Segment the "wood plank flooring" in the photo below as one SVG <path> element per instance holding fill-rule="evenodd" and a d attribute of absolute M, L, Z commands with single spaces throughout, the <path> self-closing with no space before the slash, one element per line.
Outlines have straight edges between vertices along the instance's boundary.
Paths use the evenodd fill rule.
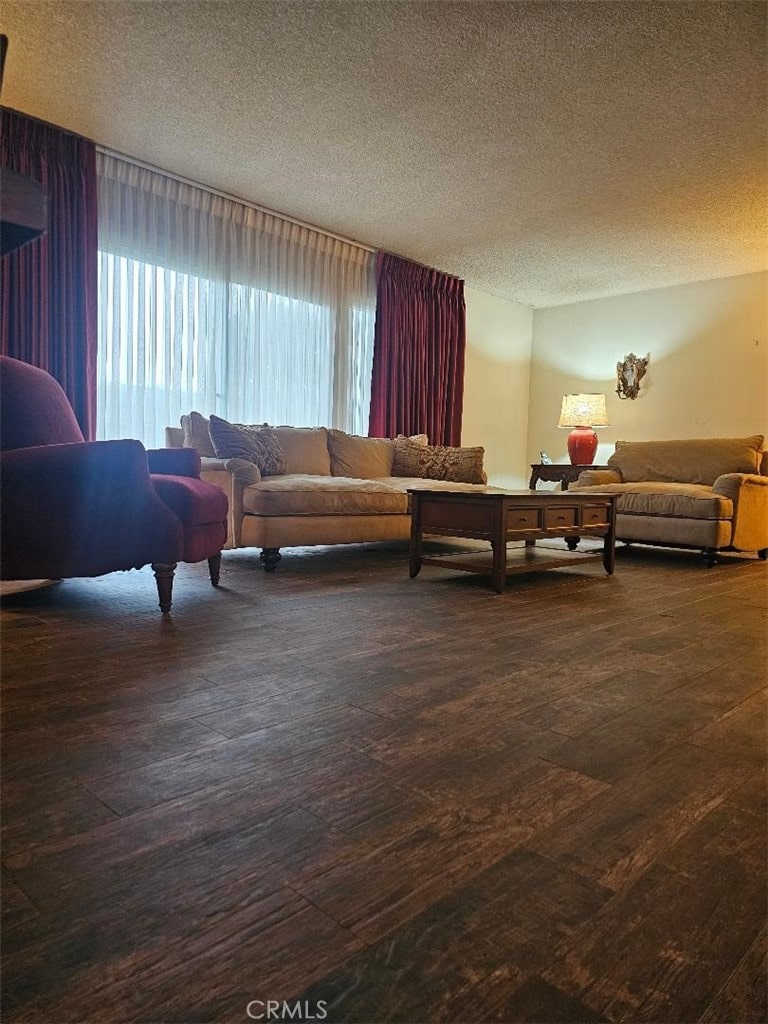
<path fill-rule="evenodd" d="M 500 596 L 482 578 L 431 567 L 410 581 L 405 544 L 286 551 L 276 574 L 263 574 L 255 551 L 224 553 L 221 590 L 209 587 L 205 565 L 179 568 L 173 616 L 161 619 L 150 570 L 77 581 L 4 599 L 2 607 L 2 855 L 4 1020 L 15 1024 L 241 1022 L 279 1002 L 282 1018 L 357 1024 L 444 1022 L 754 1024 L 766 1020 L 766 710 L 768 573 L 757 559 L 730 558 L 708 571 L 694 554 L 637 548 L 620 552 L 615 577 L 592 565 L 514 578 Z"/>

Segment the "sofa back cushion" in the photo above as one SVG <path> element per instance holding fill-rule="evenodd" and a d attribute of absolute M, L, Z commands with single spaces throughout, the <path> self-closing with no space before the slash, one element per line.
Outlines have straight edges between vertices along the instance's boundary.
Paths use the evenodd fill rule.
<path fill-rule="evenodd" d="M 195 410 L 181 417 L 181 427 L 183 431 L 182 447 L 196 448 L 201 457 L 217 457 L 209 432 L 209 420 Z"/>
<path fill-rule="evenodd" d="M 398 437 L 395 442 L 395 453 L 393 465 L 393 476 L 413 477 L 477 484 L 484 484 L 488 481 L 483 468 L 484 447 L 470 447 L 466 448 L 442 446 L 425 446 L 413 443 L 409 438 Z"/>
<path fill-rule="evenodd" d="M 274 432 L 285 455 L 285 473 L 327 476 L 331 475 L 331 468 L 327 437 L 328 432 L 325 427 L 305 428 L 286 426 L 275 426 Z"/>
<path fill-rule="evenodd" d="M 371 479 L 391 476 L 394 456 L 394 441 L 382 438 L 372 438 L 348 434 L 340 430 L 330 429 L 328 433 L 328 446 L 330 457 L 331 472 L 334 476 L 358 479 Z"/>
<path fill-rule="evenodd" d="M 395 441 L 391 439 L 366 437 L 348 434 L 340 430 L 330 429 L 328 433 L 328 447 L 330 455 L 331 473 L 335 476 L 359 479 L 372 479 L 392 476 L 395 453 Z M 420 446 L 427 446 L 428 439 L 426 434 L 418 434 L 407 439 Z"/>
<path fill-rule="evenodd" d="M 620 472 L 624 482 L 657 481 L 712 485 L 719 476 L 728 473 L 754 473 L 758 471 L 764 439 L 763 435 L 753 435 L 745 438 L 717 438 L 638 442 L 616 441 L 615 451 L 608 459 L 608 466 Z"/>
<path fill-rule="evenodd" d="M 165 426 L 165 448 L 180 448 L 184 447 L 184 433 L 183 428 L 179 427 Z"/>
<path fill-rule="evenodd" d="M 285 461 L 285 468 L 282 472 L 289 474 L 331 475 L 326 428 L 297 428 L 289 426 L 270 427 L 283 453 Z M 194 411 L 180 418 L 183 431 L 183 447 L 195 447 L 202 457 L 218 457 L 210 433 L 210 420 Z M 269 424 L 262 424 L 249 429 L 262 430 L 267 428 Z M 228 448 L 220 429 L 220 439 L 223 445 Z M 238 424 L 231 424 L 235 427 L 243 426 Z"/>

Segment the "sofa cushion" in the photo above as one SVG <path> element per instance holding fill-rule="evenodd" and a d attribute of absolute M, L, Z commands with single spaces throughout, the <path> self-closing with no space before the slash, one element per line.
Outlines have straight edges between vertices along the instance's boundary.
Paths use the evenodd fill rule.
<path fill-rule="evenodd" d="M 764 440 L 763 434 L 742 438 L 721 438 L 639 442 L 617 441 L 614 452 L 607 460 L 608 467 L 619 471 L 624 482 L 661 481 L 711 485 L 718 476 L 731 472 L 754 473 L 758 471 L 760 455 Z"/>
<path fill-rule="evenodd" d="M 398 437 L 395 442 L 395 451 L 392 475 L 479 484 L 484 484 L 487 479 L 483 469 L 484 447 L 465 448 L 442 446 L 424 446 L 413 443 L 410 439 Z"/>
<path fill-rule="evenodd" d="M 328 432 L 325 427 L 303 428 L 282 425 L 273 427 L 276 436 L 285 454 L 285 471 L 286 475 L 305 474 L 327 476 L 331 475 L 331 468 L 327 437 Z"/>
<path fill-rule="evenodd" d="M 216 453 L 209 432 L 209 420 L 195 410 L 186 415 L 181 416 L 181 427 L 183 431 L 182 447 L 197 449 L 201 457 L 215 457 Z"/>
<path fill-rule="evenodd" d="M 316 516 L 333 515 L 406 514 L 408 507 L 407 494 L 381 481 L 353 479 L 341 477 L 295 474 L 286 476 L 269 478 L 246 488 L 243 493 L 243 510 L 249 513 L 269 516 L 306 515 Z"/>
<path fill-rule="evenodd" d="M 731 519 L 733 515 L 733 501 L 729 498 L 713 492 L 712 488 L 702 485 L 659 482 L 637 482 L 630 484 L 626 483 L 581 487 L 575 488 L 579 492 L 618 493 L 617 514 L 645 515 L 693 519 Z"/>
<path fill-rule="evenodd" d="M 286 457 L 273 429 L 266 424 L 260 426 L 254 425 L 234 424 L 212 414 L 209 423 L 209 432 L 217 457 L 225 459 L 243 459 L 256 465 L 263 476 L 284 474 L 286 468 Z"/>
<path fill-rule="evenodd" d="M 350 478 L 369 479 L 392 476 L 393 466 L 396 442 L 392 439 L 367 437 L 349 434 L 340 430 L 328 429 L 328 446 L 332 474 Z M 420 446 L 427 446 L 428 439 L 426 434 L 417 434 L 407 439 Z"/>

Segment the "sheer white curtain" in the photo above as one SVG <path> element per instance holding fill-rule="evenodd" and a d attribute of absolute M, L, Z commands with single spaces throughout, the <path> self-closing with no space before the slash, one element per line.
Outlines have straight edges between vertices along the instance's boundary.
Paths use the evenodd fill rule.
<path fill-rule="evenodd" d="M 194 409 L 206 415 L 213 412 L 235 422 L 333 426 L 355 433 L 367 434 L 376 298 L 373 254 L 367 250 L 110 155 L 99 153 L 99 330 L 97 428 L 99 438 L 136 437 L 150 446 L 163 445 L 165 425 L 178 425 L 180 416 Z"/>

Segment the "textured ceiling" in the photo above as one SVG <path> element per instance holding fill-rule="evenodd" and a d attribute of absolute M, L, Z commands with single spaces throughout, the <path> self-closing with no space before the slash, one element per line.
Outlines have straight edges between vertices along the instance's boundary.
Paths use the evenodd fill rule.
<path fill-rule="evenodd" d="M 109 147 L 333 231 L 463 276 L 470 286 L 536 307 L 766 269 L 766 7 L 765 3 L 653 2 L 278 2 L 18 2 L 2 0 L 0 25 L 10 38 L 2 102 L 84 134 Z"/>

